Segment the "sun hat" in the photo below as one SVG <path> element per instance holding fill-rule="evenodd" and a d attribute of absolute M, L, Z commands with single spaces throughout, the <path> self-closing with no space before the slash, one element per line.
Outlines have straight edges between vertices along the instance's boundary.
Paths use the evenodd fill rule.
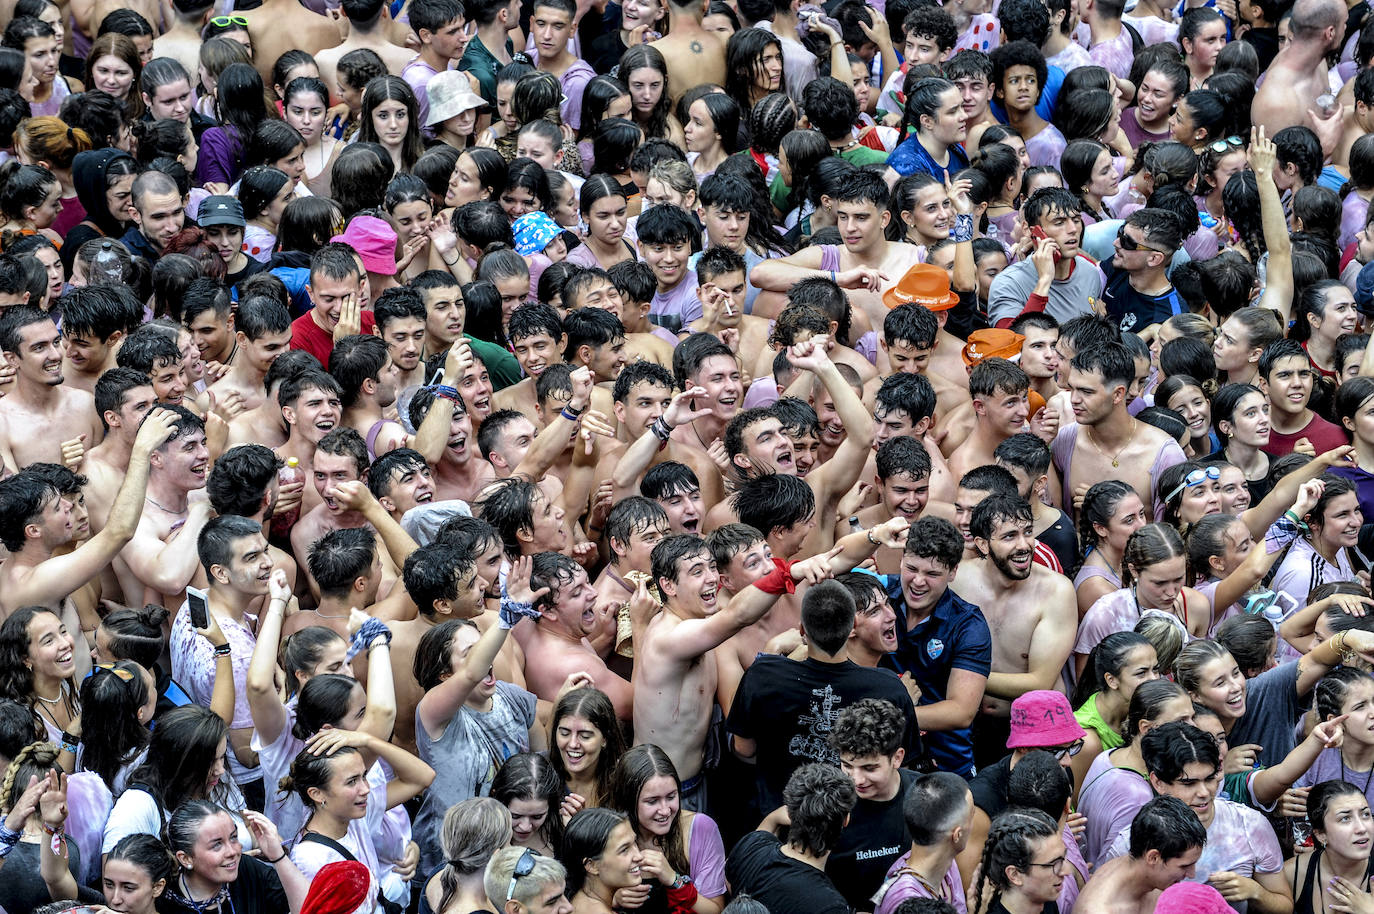
<path fill-rule="evenodd" d="M 883 303 L 890 309 L 909 303 L 919 304 L 934 312 L 946 311 L 958 304 L 959 296 L 951 290 L 948 272 L 937 266 L 923 263 L 914 265 L 897 283 L 883 294 Z"/>
<path fill-rule="evenodd" d="M 1076 719 L 1068 698 L 1059 692 L 1048 690 L 1033 690 L 1023 694 L 1012 702 L 1010 714 L 1010 735 L 1007 741 L 1007 749 L 1052 747 L 1069 745 L 1085 737 L 1085 732 Z"/>

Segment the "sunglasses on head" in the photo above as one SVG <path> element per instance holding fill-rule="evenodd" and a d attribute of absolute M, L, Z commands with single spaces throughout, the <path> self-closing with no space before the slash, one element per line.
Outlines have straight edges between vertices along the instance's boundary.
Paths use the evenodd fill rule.
<path fill-rule="evenodd" d="M 131 682 L 134 677 L 133 673 L 126 669 L 118 667 L 113 663 L 102 663 L 96 665 L 95 669 L 108 671 L 115 675 L 124 682 Z"/>
<path fill-rule="evenodd" d="M 1236 148 L 1240 148 L 1244 146 L 1244 140 L 1238 136 L 1232 136 L 1225 139 L 1219 139 L 1209 144 L 1207 148 L 1213 152 L 1218 153 L 1224 153 Z"/>
<path fill-rule="evenodd" d="M 1220 479 L 1221 471 L 1215 466 L 1196 469 L 1188 473 L 1184 480 L 1166 497 L 1165 502 L 1170 501 L 1185 489 L 1198 486 L 1209 480 L 1214 482 Z"/>
<path fill-rule="evenodd" d="M 216 27 L 239 26 L 246 28 L 249 24 L 247 18 L 237 15 L 213 17 L 209 20 L 210 24 Z"/>
<path fill-rule="evenodd" d="M 534 853 L 527 847 L 517 861 L 507 891 L 506 900 L 508 901 L 512 898 L 519 878 L 527 876 L 531 873 L 535 864 Z"/>

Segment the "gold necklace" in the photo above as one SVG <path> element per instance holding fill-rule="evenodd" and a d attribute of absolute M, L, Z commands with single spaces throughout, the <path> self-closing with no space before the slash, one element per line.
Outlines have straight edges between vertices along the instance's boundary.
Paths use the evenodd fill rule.
<path fill-rule="evenodd" d="M 1126 443 L 1110 459 L 1113 468 L 1119 468 L 1119 459 L 1121 455 L 1132 443 L 1140 423 L 1136 422 L 1133 426 L 1132 432 Z M 1087 427 L 1085 430 L 1090 443 L 1105 460 L 1109 457 L 1096 442 L 1091 428 Z"/>

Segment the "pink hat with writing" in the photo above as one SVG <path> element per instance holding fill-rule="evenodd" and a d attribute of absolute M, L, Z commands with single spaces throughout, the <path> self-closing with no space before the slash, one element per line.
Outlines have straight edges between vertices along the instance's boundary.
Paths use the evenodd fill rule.
<path fill-rule="evenodd" d="M 1191 882 L 1179 882 L 1165 889 L 1158 898 L 1155 907 L 1155 914 L 1232 914 L 1233 910 L 1218 890 L 1210 885 Z"/>
<path fill-rule="evenodd" d="M 372 216 L 357 216 L 347 226 L 344 233 L 332 237 L 330 241 L 346 243 L 358 253 L 367 272 L 393 276 L 396 272 L 396 252 L 397 234 L 385 220 Z"/>
<path fill-rule="evenodd" d="M 1007 749 L 1067 746 L 1085 737 L 1085 732 L 1075 718 L 1069 701 L 1062 693 L 1048 690 L 1034 690 L 1025 693 L 1013 701 L 1010 714 L 1010 735 L 1007 741 Z"/>

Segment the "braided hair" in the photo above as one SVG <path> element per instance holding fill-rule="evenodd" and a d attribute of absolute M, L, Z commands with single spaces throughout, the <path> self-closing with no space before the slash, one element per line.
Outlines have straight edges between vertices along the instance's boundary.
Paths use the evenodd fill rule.
<path fill-rule="evenodd" d="M 1033 854 L 1032 842 L 1059 835 L 1059 828 L 1056 822 L 1043 812 L 1029 809 L 1008 809 L 992 821 L 984 847 L 977 886 L 973 894 L 974 904 L 971 914 L 981 914 L 985 882 L 991 881 L 993 888 L 987 911 L 1010 885 L 1005 871 L 1009 866 L 1024 870 L 1029 868 Z"/>
<path fill-rule="evenodd" d="M 26 789 L 31 776 L 42 778 L 56 768 L 59 751 L 56 745 L 48 741 L 42 741 L 27 745 L 15 756 L 6 770 L 3 779 L 0 783 L 0 807 L 6 812 L 13 809 L 21 794 Z"/>

